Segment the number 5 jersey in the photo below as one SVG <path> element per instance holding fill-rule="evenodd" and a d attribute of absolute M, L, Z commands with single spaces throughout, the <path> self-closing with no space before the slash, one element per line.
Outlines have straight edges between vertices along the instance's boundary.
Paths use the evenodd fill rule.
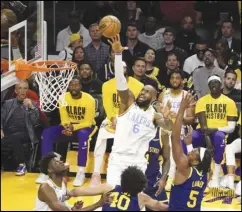
<path fill-rule="evenodd" d="M 207 185 L 207 173 L 204 174 L 198 170 L 194 167 L 191 167 L 191 172 L 189 178 L 183 183 L 179 185 L 172 185 L 170 196 L 169 205 L 169 211 L 200 211 L 201 209 L 201 204 L 204 194 L 205 189 Z"/>

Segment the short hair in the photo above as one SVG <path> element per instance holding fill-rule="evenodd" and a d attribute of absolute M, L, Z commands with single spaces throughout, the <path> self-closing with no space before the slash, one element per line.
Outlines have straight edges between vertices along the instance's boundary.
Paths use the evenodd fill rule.
<path fill-rule="evenodd" d="M 2 9 L 1 12 L 1 19 L 4 18 L 6 22 L 6 24 L 5 22 L 6 26 L 8 26 L 9 29 L 11 27 L 18 23 L 17 17 L 14 11 L 13 11 L 9 9 Z"/>
<path fill-rule="evenodd" d="M 143 172 L 138 168 L 135 166 L 130 166 L 124 170 L 121 175 L 121 183 L 122 191 L 125 192 L 126 192 L 132 195 L 135 195 L 143 191 L 146 187 L 147 183 L 147 179 Z"/>
<path fill-rule="evenodd" d="M 165 35 L 165 33 L 169 32 L 173 34 L 174 37 L 176 37 L 176 32 L 174 28 L 170 27 L 166 27 L 164 32 L 163 35 Z"/>
<path fill-rule="evenodd" d="M 99 26 L 99 24 L 98 23 L 94 23 L 90 25 L 88 29 L 90 30 L 91 28 L 95 26 Z"/>
<path fill-rule="evenodd" d="M 236 77 L 237 80 L 237 74 L 232 68 L 228 68 L 225 72 L 224 77 L 225 79 L 227 76 L 227 74 L 231 73 L 229 74 L 234 74 Z"/>
<path fill-rule="evenodd" d="M 185 77 L 182 71 L 180 70 L 176 70 L 172 71 L 168 76 L 170 81 L 172 75 L 175 74 L 179 74 L 183 80 L 184 78 L 185 80 Z"/>
<path fill-rule="evenodd" d="M 80 19 L 80 13 L 77 11 L 72 11 L 68 14 L 68 18 L 73 18 Z"/>
<path fill-rule="evenodd" d="M 134 27 L 137 29 L 138 29 L 137 25 L 135 21 L 129 21 L 127 25 L 126 32 L 129 26 Z"/>
<path fill-rule="evenodd" d="M 208 41 L 207 40 L 200 37 L 198 37 L 196 41 L 196 44 L 201 45 L 207 45 L 208 47 Z"/>
<path fill-rule="evenodd" d="M 133 63 L 134 66 L 136 62 L 139 61 L 143 61 L 146 65 L 146 62 L 144 58 L 143 57 L 139 57 L 135 59 Z"/>
<path fill-rule="evenodd" d="M 81 80 L 81 78 L 79 76 L 75 75 L 74 75 L 70 82 L 74 80 L 78 80 L 80 84 L 81 85 L 82 85 Z"/>
<path fill-rule="evenodd" d="M 49 153 L 41 159 L 40 164 L 40 172 L 46 175 L 48 175 L 48 171 L 49 165 L 52 159 L 56 158 L 57 156 L 52 152 L 50 153 Z"/>
<path fill-rule="evenodd" d="M 233 20 L 230 18 L 223 20 L 221 25 L 221 29 L 223 25 L 225 23 L 231 23 L 233 29 Z"/>
<path fill-rule="evenodd" d="M 174 56 L 178 59 L 176 60 L 180 62 L 178 54 L 177 54 L 174 52 L 170 52 L 169 54 L 168 52 L 167 59 L 168 62 L 168 57 L 173 56 Z"/>
<path fill-rule="evenodd" d="M 216 56 L 217 55 L 215 50 L 211 48 L 207 48 L 209 49 L 206 49 L 205 54 L 208 50 L 211 54 L 212 52 L 212 54 L 215 58 Z"/>

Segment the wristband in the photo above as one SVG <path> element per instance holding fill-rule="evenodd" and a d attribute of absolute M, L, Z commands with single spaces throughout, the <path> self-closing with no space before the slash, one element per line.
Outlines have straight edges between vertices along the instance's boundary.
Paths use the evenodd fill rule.
<path fill-rule="evenodd" d="M 187 149 L 188 153 L 192 151 L 193 150 L 193 146 L 194 145 L 191 144 L 187 145 Z"/>

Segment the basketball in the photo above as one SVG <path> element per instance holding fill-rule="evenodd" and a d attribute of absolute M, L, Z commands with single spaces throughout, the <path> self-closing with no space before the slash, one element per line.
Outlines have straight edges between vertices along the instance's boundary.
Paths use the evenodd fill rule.
<path fill-rule="evenodd" d="M 110 15 L 109 15 L 102 18 L 99 24 L 99 29 L 103 36 L 110 38 L 115 36 L 120 33 L 121 28 L 121 24 L 118 18 L 114 16 Z"/>

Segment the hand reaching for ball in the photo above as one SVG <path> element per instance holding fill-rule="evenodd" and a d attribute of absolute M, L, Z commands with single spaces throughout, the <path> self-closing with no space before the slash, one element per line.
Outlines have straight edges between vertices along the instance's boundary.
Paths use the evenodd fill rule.
<path fill-rule="evenodd" d="M 123 47 L 121 44 L 120 40 L 120 36 L 119 34 L 117 35 L 116 36 L 111 38 L 111 40 L 108 40 L 108 41 L 112 47 L 112 50 L 116 53 L 122 53 L 123 51 L 128 49 L 127 47 Z"/>

